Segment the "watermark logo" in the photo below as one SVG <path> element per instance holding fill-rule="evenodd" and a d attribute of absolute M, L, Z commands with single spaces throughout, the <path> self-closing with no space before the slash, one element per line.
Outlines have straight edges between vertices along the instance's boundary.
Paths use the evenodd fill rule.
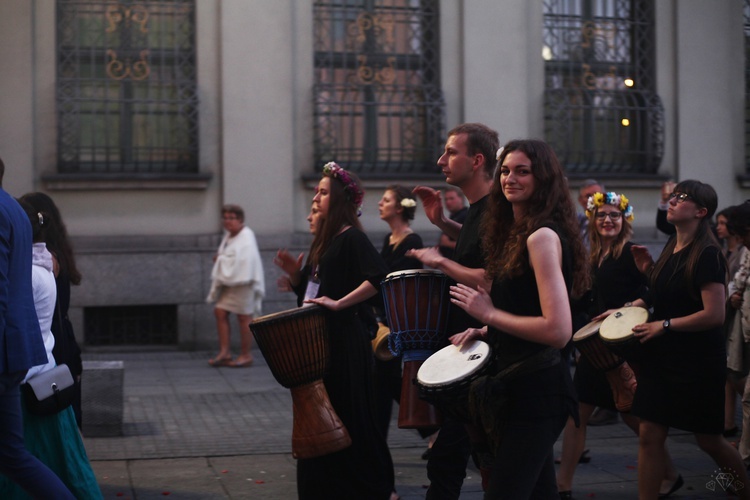
<path fill-rule="evenodd" d="M 735 471 L 729 468 L 724 468 L 715 471 L 711 476 L 711 480 L 706 483 L 706 488 L 711 491 L 729 491 L 733 490 L 737 492 L 743 489 L 745 485 L 742 482 L 738 480 L 738 476 Z"/>

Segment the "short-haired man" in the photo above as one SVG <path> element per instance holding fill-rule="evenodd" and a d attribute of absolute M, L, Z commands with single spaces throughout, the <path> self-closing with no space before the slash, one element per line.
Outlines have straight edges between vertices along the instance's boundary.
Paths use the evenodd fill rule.
<path fill-rule="evenodd" d="M 464 223 L 458 223 L 445 215 L 440 191 L 424 186 L 417 186 L 414 191 L 422 201 L 425 212 L 431 222 L 456 242 L 452 259 L 445 258 L 436 247 L 411 250 L 409 254 L 418 257 L 425 265 L 441 271 L 456 281 L 474 287 L 481 285 L 489 289 L 490 285 L 486 282 L 483 255 L 481 248 L 479 227 L 491 187 L 499 140 L 497 132 L 482 124 L 476 123 L 465 123 L 449 131 L 444 150 L 437 163 L 449 184 L 459 187 L 470 203 Z M 459 497 L 471 448 L 466 427 L 463 422 L 447 416 L 428 457 L 427 473 L 431 483 L 426 495 L 427 499 L 455 499 Z M 482 328 L 482 324 L 457 307 L 451 306 L 448 335 L 452 335 L 470 328 Z"/>

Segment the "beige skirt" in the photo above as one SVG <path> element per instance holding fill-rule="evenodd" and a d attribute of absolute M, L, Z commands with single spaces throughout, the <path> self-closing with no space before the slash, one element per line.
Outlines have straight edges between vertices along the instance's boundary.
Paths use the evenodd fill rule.
<path fill-rule="evenodd" d="M 239 285 L 241 286 L 221 287 L 215 307 L 235 314 L 250 315 L 254 313 L 254 291 L 252 285 Z"/>

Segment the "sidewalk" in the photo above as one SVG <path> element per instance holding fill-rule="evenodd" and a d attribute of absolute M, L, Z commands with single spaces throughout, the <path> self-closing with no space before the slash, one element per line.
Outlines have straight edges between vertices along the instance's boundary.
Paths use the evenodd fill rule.
<path fill-rule="evenodd" d="M 259 351 L 254 350 L 255 364 L 248 368 L 213 368 L 208 365 L 209 352 L 166 351 L 127 353 L 84 353 L 84 360 L 123 360 L 125 367 L 125 396 L 123 437 L 84 438 L 88 454 L 105 498 L 130 499 L 172 498 L 183 499 L 296 499 L 295 470 L 296 462 L 291 455 L 292 406 L 290 392 L 275 381 Z M 575 498 L 632 499 L 637 497 L 637 439 L 622 422 L 614 425 L 589 428 L 587 445 L 592 462 L 578 466 L 574 487 Z M 714 479 L 718 468 L 695 444 L 693 437 L 676 431 L 669 438 L 669 450 L 678 469 L 685 479 L 685 485 L 674 498 L 685 499 L 726 498 L 726 493 Z M 403 500 L 423 499 L 428 482 L 422 453 L 427 445 L 414 430 L 398 429 L 395 412 L 389 435 L 389 443 L 395 467 L 397 490 Z M 469 468 L 461 499 L 474 500 L 483 499 L 478 471 Z M 555 451 L 559 455 L 559 439 Z"/>

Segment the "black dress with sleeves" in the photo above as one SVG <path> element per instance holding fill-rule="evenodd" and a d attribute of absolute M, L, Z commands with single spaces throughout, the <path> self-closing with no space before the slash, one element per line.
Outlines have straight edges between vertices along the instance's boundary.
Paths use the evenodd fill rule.
<path fill-rule="evenodd" d="M 388 499 L 394 485 L 392 460 L 385 440 L 377 428 L 374 415 L 373 356 L 369 333 L 359 315 L 359 307 L 355 306 L 341 311 L 328 311 L 330 355 L 329 369 L 323 380 L 333 407 L 351 435 L 352 444 L 349 448 L 321 457 L 298 460 L 297 471 L 298 494 L 300 499 L 347 498 Z M 318 295 L 338 299 L 360 286 L 362 282 L 368 281 L 379 289 L 379 284 L 387 272 L 385 263 L 364 233 L 356 228 L 350 228 L 335 237 L 323 255 L 319 267 L 320 288 Z"/>

